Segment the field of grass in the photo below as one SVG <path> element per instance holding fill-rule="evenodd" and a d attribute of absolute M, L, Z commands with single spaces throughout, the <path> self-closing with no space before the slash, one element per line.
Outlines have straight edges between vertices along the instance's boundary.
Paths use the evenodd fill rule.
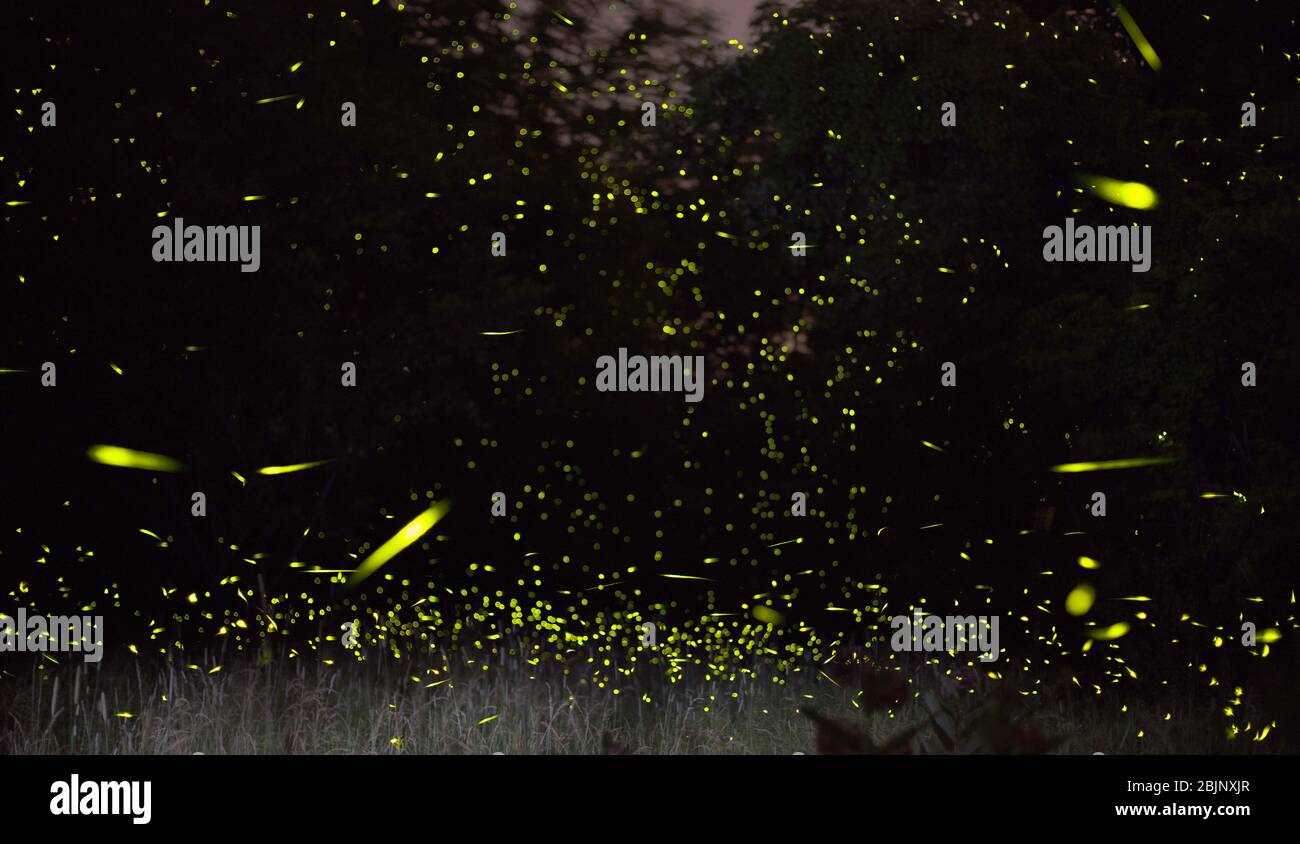
<path fill-rule="evenodd" d="M 87 664 L 0 674 L 0 754 L 595 754 L 606 752 L 653 754 L 782 754 L 827 752 L 817 730 L 843 726 L 848 733 L 879 747 L 913 727 L 918 731 L 898 752 L 990 752 L 985 745 L 942 741 L 945 730 L 955 734 L 978 720 L 971 708 L 996 697 L 996 689 L 952 689 L 931 667 L 921 666 L 907 679 L 895 674 L 900 693 L 893 709 L 871 705 L 852 681 L 836 681 L 816 668 L 777 676 L 743 672 L 729 679 L 638 680 L 617 693 L 522 663 L 465 667 L 438 675 L 410 664 L 352 662 L 335 666 L 280 659 L 228 666 L 215 673 L 164 664 L 113 673 Z M 1118 702 L 1081 693 L 1066 685 L 1030 698 L 1015 697 L 1015 724 L 1026 725 L 1055 753 L 1254 753 L 1286 750 L 1276 742 L 1228 741 L 1213 703 L 1187 699 L 1166 703 Z M 1028 700 L 1035 710 L 1024 716 L 1019 700 Z M 830 718 L 817 727 L 808 712 Z M 995 726 L 1013 723 L 999 714 Z"/>

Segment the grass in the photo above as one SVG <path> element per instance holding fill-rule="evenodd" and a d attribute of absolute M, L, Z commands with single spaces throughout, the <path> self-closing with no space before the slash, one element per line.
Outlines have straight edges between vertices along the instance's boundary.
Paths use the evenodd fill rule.
<path fill-rule="evenodd" d="M 79 664 L 47 670 L 36 665 L 25 677 L 0 672 L 0 754 L 596 754 L 605 751 L 663 754 L 785 754 L 818 752 L 814 723 L 799 710 L 811 708 L 881 745 L 910 726 L 920 729 L 912 748 L 936 753 L 932 703 L 941 699 L 953 713 L 969 712 L 974 702 L 989 699 L 987 688 L 971 694 L 945 687 L 938 671 L 918 665 L 893 713 L 853 704 L 863 697 L 818 671 L 793 671 L 777 679 L 742 672 L 733 680 L 685 679 L 672 684 L 648 673 L 617 695 L 554 670 L 542 672 L 525 664 L 463 667 L 434 680 L 409 663 L 349 663 L 335 668 L 299 660 L 278 660 L 260 666 L 252 661 L 211 674 L 171 664 L 137 665 L 132 673 Z M 1062 687 L 1056 694 L 1043 693 L 1032 717 L 1037 730 L 1055 739 L 1053 753 L 1246 753 L 1284 750 L 1276 743 L 1228 742 L 1211 703 L 1130 703 L 1127 708 Z"/>

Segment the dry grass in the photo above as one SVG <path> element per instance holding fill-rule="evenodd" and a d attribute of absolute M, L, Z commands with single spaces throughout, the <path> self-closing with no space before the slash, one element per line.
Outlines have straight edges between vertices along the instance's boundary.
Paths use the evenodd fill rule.
<path fill-rule="evenodd" d="M 919 728 L 913 748 L 924 753 L 937 747 L 930 713 L 918 695 L 928 691 L 963 711 L 985 693 L 957 694 L 918 671 L 894 713 L 856 708 L 851 685 L 822 679 L 816 672 L 790 672 L 780 683 L 743 673 L 733 681 L 653 682 L 617 695 L 565 677 L 559 669 L 544 677 L 525 665 L 483 671 L 468 667 L 434 685 L 412 665 L 350 664 L 333 668 L 290 659 L 261 667 L 251 664 L 210 674 L 177 666 L 137 667 L 133 673 L 111 672 L 87 665 L 0 675 L 0 752 L 8 754 L 593 754 L 604 751 L 663 754 L 786 754 L 817 752 L 814 724 L 799 712 L 812 707 L 881 747 L 909 727 Z M 1031 720 L 1058 753 L 1234 753 L 1278 751 L 1279 746 L 1226 740 L 1211 704 L 1130 705 L 1125 713 L 1062 689 L 1060 696 L 1042 696 Z"/>

